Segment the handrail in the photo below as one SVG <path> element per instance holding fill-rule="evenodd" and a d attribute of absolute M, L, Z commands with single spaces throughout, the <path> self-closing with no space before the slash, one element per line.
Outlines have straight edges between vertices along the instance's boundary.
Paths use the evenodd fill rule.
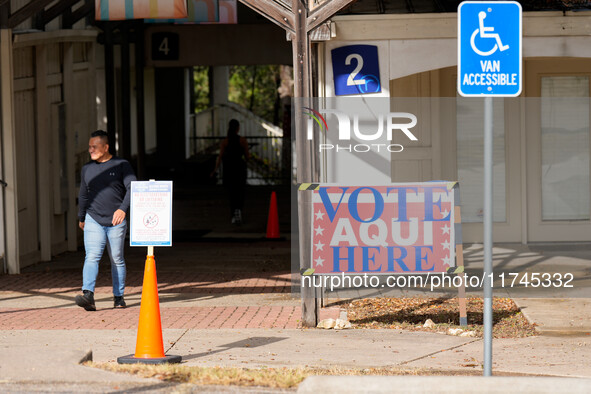
<path fill-rule="evenodd" d="M 226 136 L 227 125 L 231 118 L 236 118 L 241 124 L 241 134 L 246 137 L 253 136 L 275 136 L 279 137 L 283 135 L 283 130 L 279 127 L 254 114 L 247 109 L 235 103 L 228 103 L 218 104 L 202 111 L 193 116 L 193 125 L 192 137 L 221 136 Z"/>
<path fill-rule="evenodd" d="M 235 103 L 226 103 L 213 106 L 191 116 L 191 123 L 192 129 L 187 141 L 191 155 L 197 155 L 201 154 L 212 155 L 219 153 L 219 141 L 226 137 L 228 124 L 231 119 L 237 119 L 240 123 L 240 134 L 249 140 L 250 153 L 251 159 L 248 164 L 248 176 L 249 182 L 255 182 L 270 183 L 282 179 L 283 173 L 282 153 L 283 149 L 283 130 L 279 127 L 254 114 L 247 109 Z"/>

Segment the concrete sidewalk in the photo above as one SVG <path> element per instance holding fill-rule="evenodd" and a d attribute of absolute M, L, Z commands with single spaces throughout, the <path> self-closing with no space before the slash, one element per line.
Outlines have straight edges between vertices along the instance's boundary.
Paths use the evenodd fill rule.
<path fill-rule="evenodd" d="M 427 333 L 392 330 L 332 330 L 260 329 L 164 329 L 163 334 L 167 354 L 183 355 L 183 366 L 222 366 L 244 368 L 273 367 L 335 367 L 360 369 L 378 367 L 393 367 L 412 370 L 419 374 L 437 370 L 447 375 L 482 373 L 482 340 Z M 177 385 L 152 379 L 141 379 L 130 375 L 113 373 L 77 365 L 79 361 L 88 357 L 88 347 L 92 347 L 92 360 L 99 362 L 115 362 L 116 358 L 134 352 L 136 330 L 9 330 L 0 332 L 0 389 L 4 392 L 29 392 L 43 387 L 46 391 L 57 386 L 61 392 L 125 392 L 129 391 L 166 392 L 222 391 L 226 389 Z M 493 351 L 493 370 L 495 376 L 512 376 L 516 385 L 520 375 L 591 378 L 591 367 L 587 360 L 591 342 L 589 338 L 564 338 L 539 336 L 521 339 L 495 339 Z M 327 392 L 359 392 L 343 380 Z M 486 385 L 492 381 L 484 381 L 473 392 L 499 392 Z M 326 388 L 325 377 L 316 382 L 316 387 L 308 382 L 306 387 Z M 585 392 L 574 390 L 565 382 L 564 392 Z M 441 392 L 432 388 L 418 392 Z"/>
<path fill-rule="evenodd" d="M 182 355 L 183 365 L 206 366 L 226 366 L 254 368 L 265 367 L 333 367 L 352 368 L 395 367 L 414 369 L 481 374 L 483 340 L 422 332 L 407 332 L 399 330 L 374 330 L 264 329 L 164 329 L 163 334 L 166 354 Z M 50 370 L 63 355 L 77 351 L 81 359 L 92 347 L 92 359 L 97 362 L 116 362 L 117 358 L 135 351 L 136 330 L 86 330 L 18 330 L 2 331 L 0 335 L 0 362 L 3 379 L 31 379 L 34 365 L 31 360 L 44 361 L 47 369 L 40 377 L 59 376 L 62 380 L 63 374 L 51 375 Z M 499 375 L 538 375 L 591 378 L 591 366 L 587 360 L 591 343 L 591 338 L 563 338 L 538 336 L 518 339 L 495 339 L 493 351 L 493 372 Z M 20 355 L 18 361 L 13 358 L 16 354 Z"/>

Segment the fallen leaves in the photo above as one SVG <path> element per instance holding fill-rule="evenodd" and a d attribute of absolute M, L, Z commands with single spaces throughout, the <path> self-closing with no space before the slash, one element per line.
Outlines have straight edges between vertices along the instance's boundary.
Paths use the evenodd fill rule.
<path fill-rule="evenodd" d="M 347 307 L 348 317 L 354 328 L 393 329 L 401 329 L 415 331 L 424 331 L 445 333 L 450 328 L 461 328 L 465 331 L 474 331 L 476 337 L 483 337 L 483 299 L 475 297 L 466 299 L 468 326 L 459 326 L 459 307 L 457 298 L 411 297 L 403 298 L 371 298 L 353 301 Z M 536 335 L 535 327 L 526 320 L 515 303 L 509 298 L 493 298 L 493 336 L 497 338 L 516 338 Z M 434 324 L 423 325 L 430 318 Z"/>

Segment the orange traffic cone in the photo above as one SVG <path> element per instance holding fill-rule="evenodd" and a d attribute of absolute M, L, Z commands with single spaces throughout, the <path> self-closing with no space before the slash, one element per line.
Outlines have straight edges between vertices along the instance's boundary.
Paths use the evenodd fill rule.
<path fill-rule="evenodd" d="M 271 197 L 268 216 L 267 230 L 266 239 L 276 239 L 280 238 L 279 221 L 278 217 L 277 202 L 276 192 L 273 190 Z"/>
<path fill-rule="evenodd" d="M 156 269 L 154 256 L 148 255 L 146 259 L 142 293 L 135 355 L 122 356 L 117 359 L 118 364 L 129 364 L 138 363 L 151 364 L 174 363 L 180 363 L 182 356 L 166 356 L 164 352 L 161 321 L 157 283 Z"/>

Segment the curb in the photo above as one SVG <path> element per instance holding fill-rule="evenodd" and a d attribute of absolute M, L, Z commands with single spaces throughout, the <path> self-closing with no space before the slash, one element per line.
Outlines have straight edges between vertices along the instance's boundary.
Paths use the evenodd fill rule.
<path fill-rule="evenodd" d="M 551 337 L 586 337 L 591 336 L 591 329 L 565 328 L 540 327 L 536 325 L 535 330 L 539 335 Z"/>
<path fill-rule="evenodd" d="M 536 333 L 542 336 L 557 337 L 582 337 L 591 336 L 591 327 L 583 327 L 579 328 L 573 327 L 568 328 L 564 327 L 548 327 L 540 326 L 535 320 L 530 317 L 526 307 L 524 308 L 520 303 L 518 299 L 512 299 L 519 308 L 522 314 L 530 324 L 534 325 L 534 329 Z"/>
<path fill-rule="evenodd" d="M 298 387 L 297 393 L 339 392 L 344 393 L 397 393 L 401 394 L 436 393 L 473 394 L 477 387 L 479 392 L 497 393 L 518 392 L 522 394 L 584 393 L 588 393 L 591 383 L 591 379 L 569 378 L 558 378 L 550 377 L 541 379 L 537 377 L 504 377 L 462 376 L 349 376 L 313 376 L 305 379 Z"/>
<path fill-rule="evenodd" d="M 84 355 L 78 359 L 77 365 L 78 364 L 82 364 L 85 362 L 89 361 L 93 361 L 93 353 L 91 349 L 89 349 L 84 352 Z"/>

